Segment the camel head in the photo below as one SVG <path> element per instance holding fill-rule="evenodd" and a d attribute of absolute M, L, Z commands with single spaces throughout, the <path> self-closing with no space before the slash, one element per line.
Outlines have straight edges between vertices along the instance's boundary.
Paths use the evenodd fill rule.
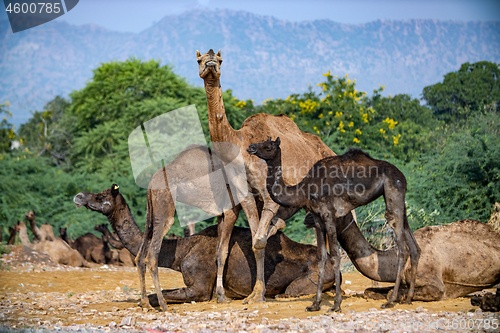
<path fill-rule="evenodd" d="M 30 211 L 25 214 L 25 218 L 30 221 L 35 219 L 35 213 L 34 211 Z"/>
<path fill-rule="evenodd" d="M 117 206 L 117 198 L 119 195 L 119 185 L 113 184 L 110 189 L 107 189 L 99 193 L 93 193 L 81 192 L 76 195 L 73 200 L 77 207 L 77 208 L 84 207 L 93 211 L 99 212 L 107 216 L 111 214 Z"/>
<path fill-rule="evenodd" d="M 59 231 L 61 238 L 63 238 L 67 236 L 67 228 L 63 227 L 61 227 L 60 226 Z"/>
<path fill-rule="evenodd" d="M 99 224 L 94 227 L 94 231 L 95 230 L 104 234 L 107 228 L 107 224 Z"/>
<path fill-rule="evenodd" d="M 269 136 L 268 140 L 261 143 L 253 143 L 247 148 L 247 152 L 252 155 L 254 155 L 266 161 L 273 159 L 277 154 L 280 149 L 280 140 L 279 136 L 274 142 Z"/>
<path fill-rule="evenodd" d="M 208 76 L 212 76 L 216 79 L 220 78 L 221 73 L 220 68 L 222 62 L 221 53 L 220 49 L 216 55 L 211 48 L 207 53 L 202 55 L 198 50 L 196 51 L 197 61 L 199 65 L 199 75 L 203 80 Z"/>

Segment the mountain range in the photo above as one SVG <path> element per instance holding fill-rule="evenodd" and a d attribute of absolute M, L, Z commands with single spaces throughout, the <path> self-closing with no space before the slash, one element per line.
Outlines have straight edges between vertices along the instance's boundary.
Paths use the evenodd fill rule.
<path fill-rule="evenodd" d="M 80 90 L 93 75 L 92 70 L 98 67 L 100 63 L 134 57 L 146 60 L 159 59 L 164 64 L 172 64 L 175 73 L 185 77 L 189 83 L 201 86 L 204 82 L 199 78 L 195 50 L 206 53 L 211 47 L 216 52 L 221 49 L 223 60 L 221 82 L 223 89 L 233 89 L 233 95 L 241 99 L 254 99 L 257 104 L 268 98 L 284 98 L 293 93 L 301 93 L 325 79 L 321 74 L 331 71 L 332 75 L 344 76 L 348 73 L 351 80 L 356 79 L 358 89 L 370 93 L 380 85 L 386 86 L 385 94 L 407 93 L 416 98 L 420 97 L 423 87 L 441 81 L 446 73 L 458 70 L 463 62 L 490 61 L 500 63 L 500 22 L 469 22 L 426 20 L 391 21 L 383 20 L 354 25 L 342 24 L 327 20 L 291 22 L 240 11 L 195 10 L 178 15 L 166 16 L 149 28 L 139 33 L 124 33 L 111 31 L 95 25 L 71 25 L 61 20 L 56 20 L 35 28 L 13 34 L 8 21 L 0 20 L 0 103 L 9 100 L 14 117 L 11 121 L 17 125 L 26 121 L 32 110 L 40 110 L 46 102 L 58 95 L 66 96 L 73 90 Z"/>

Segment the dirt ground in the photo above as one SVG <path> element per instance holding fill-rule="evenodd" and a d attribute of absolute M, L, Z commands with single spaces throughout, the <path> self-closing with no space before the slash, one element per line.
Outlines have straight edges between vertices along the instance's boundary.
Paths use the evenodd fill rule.
<path fill-rule="evenodd" d="M 54 264 L 46 259 L 24 253 L 21 247 L 16 247 L 10 255 L 4 255 L 0 272 L 0 324 L 12 327 L 47 325 L 63 327 L 68 326 L 89 325 L 101 328 L 126 327 L 134 325 L 123 318 L 133 317 L 135 325 L 142 320 L 143 327 L 156 323 L 157 329 L 163 331 L 168 328 L 162 327 L 159 319 L 167 318 L 171 315 L 180 320 L 190 316 L 211 318 L 211 313 L 224 314 L 244 318 L 234 324 L 241 329 L 241 325 L 246 325 L 243 330 L 268 324 L 276 324 L 272 328 L 285 321 L 304 320 L 314 321 L 314 317 L 325 317 L 326 311 L 333 303 L 332 293 L 328 292 L 324 293 L 321 311 L 313 313 L 304 311 L 305 307 L 311 304 L 313 297 L 307 297 L 292 299 L 269 299 L 264 303 L 245 305 L 239 299 L 227 304 L 218 304 L 214 301 L 186 304 L 170 304 L 167 314 L 156 311 L 144 312 L 138 305 L 139 297 L 139 280 L 136 268 L 128 267 L 101 266 L 94 268 L 72 268 Z M 471 305 L 469 296 L 456 299 L 437 302 L 414 302 L 410 305 L 398 305 L 390 310 L 381 310 L 382 300 L 367 300 L 363 298 L 362 292 L 373 285 L 371 281 L 358 273 L 343 273 L 343 289 L 342 313 L 346 315 L 360 313 L 378 312 L 382 315 L 406 314 L 415 315 L 422 313 L 444 317 L 448 314 L 452 316 L 485 316 L 481 312 Z M 160 280 L 163 289 L 176 288 L 184 286 L 181 273 L 160 267 Z M 148 273 L 147 278 L 148 292 L 153 292 L 152 281 Z M 382 287 L 392 284 L 382 283 Z M 498 315 L 490 314 L 498 319 Z"/>

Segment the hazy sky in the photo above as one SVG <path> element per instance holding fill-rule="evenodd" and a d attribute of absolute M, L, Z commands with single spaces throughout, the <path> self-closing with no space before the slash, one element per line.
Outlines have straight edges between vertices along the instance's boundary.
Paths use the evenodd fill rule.
<path fill-rule="evenodd" d="M 80 0 L 78 4 L 74 9 L 58 19 L 74 24 L 94 23 L 112 30 L 128 32 L 139 32 L 147 28 L 167 15 L 177 14 L 197 8 L 242 10 L 292 21 L 299 21 L 321 19 L 329 19 L 343 23 L 363 23 L 380 19 L 398 20 L 413 19 L 427 19 L 473 21 L 500 21 L 500 0 L 348 0 L 302 0 L 205 0 Z M 0 18 L 6 18 L 5 12 L 1 11 Z"/>

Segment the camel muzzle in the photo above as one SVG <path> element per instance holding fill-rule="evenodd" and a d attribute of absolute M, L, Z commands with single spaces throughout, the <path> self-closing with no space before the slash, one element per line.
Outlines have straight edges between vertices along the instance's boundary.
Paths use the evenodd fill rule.
<path fill-rule="evenodd" d="M 252 155 L 255 155 L 257 151 L 257 147 L 253 144 L 252 144 L 247 148 L 247 152 Z"/>

